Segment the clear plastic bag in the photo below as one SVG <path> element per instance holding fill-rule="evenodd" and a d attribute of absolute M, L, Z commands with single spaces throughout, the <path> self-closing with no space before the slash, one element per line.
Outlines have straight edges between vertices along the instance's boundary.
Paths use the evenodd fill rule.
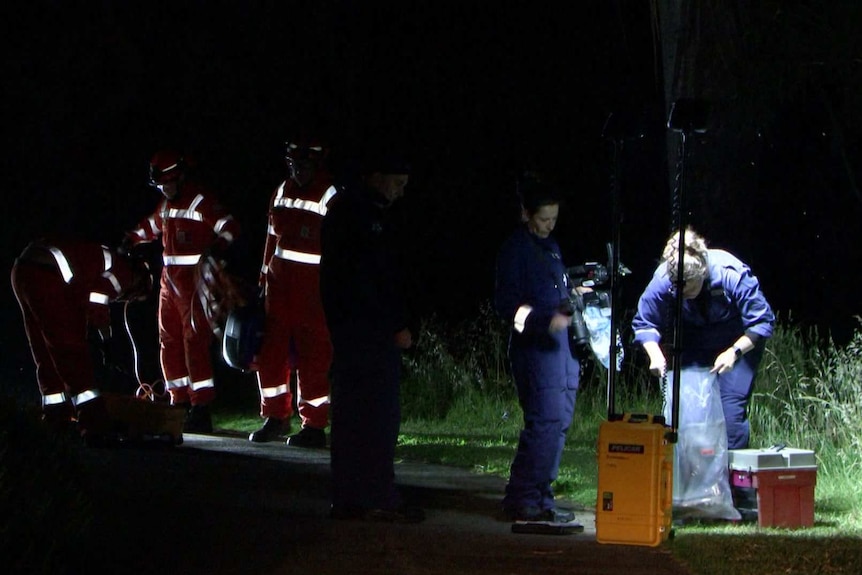
<path fill-rule="evenodd" d="M 594 303 L 588 303 L 584 308 L 583 314 L 584 322 L 590 336 L 590 347 L 596 359 L 607 369 L 610 364 L 610 358 L 611 308 Z M 623 352 L 620 343 L 619 333 L 617 338 L 616 370 L 620 370 L 623 359 Z"/>
<path fill-rule="evenodd" d="M 678 438 L 674 451 L 673 514 L 675 519 L 715 519 L 738 520 L 742 517 L 734 506 L 729 480 L 726 425 L 723 413 L 717 374 L 711 374 L 708 367 L 683 368 L 680 374 L 680 404 L 678 428 Z M 671 422 L 673 372 L 669 370 L 665 406 L 665 417 Z"/>

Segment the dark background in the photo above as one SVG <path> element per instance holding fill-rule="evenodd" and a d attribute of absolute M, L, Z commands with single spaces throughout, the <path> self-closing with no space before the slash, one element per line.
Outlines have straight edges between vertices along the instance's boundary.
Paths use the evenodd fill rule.
<path fill-rule="evenodd" d="M 412 151 L 415 166 L 407 196 L 396 208 L 411 266 L 417 316 L 434 314 L 451 321 L 469 320 L 492 295 L 495 250 L 516 221 L 515 179 L 524 169 L 536 170 L 565 190 L 566 201 L 556 234 L 570 265 L 606 258 L 605 244 L 612 239 L 612 188 L 620 192 L 621 259 L 634 272 L 623 281 L 622 306 L 630 311 L 649 277 L 672 225 L 661 62 L 653 36 L 649 1 L 590 1 L 567 8 L 557 3 L 272 1 L 268 2 L 106 2 L 30 2 L 3 7 L 4 130 L 3 185 L 6 207 L 2 259 L 6 271 L 27 241 L 47 233 L 67 233 L 114 244 L 157 204 L 158 194 L 146 186 L 148 157 L 159 147 L 177 144 L 191 151 L 243 227 L 234 272 L 254 280 L 261 261 L 268 197 L 284 176 L 282 142 L 296 128 L 321 132 L 336 145 L 386 135 Z M 812 325 L 821 325 L 847 336 L 859 307 L 855 297 L 857 246 L 840 243 L 794 252 L 807 238 L 838 226 L 857 227 L 859 200 L 846 197 L 831 211 L 831 198 L 801 195 L 801 202 L 764 201 L 756 233 L 750 233 L 751 220 L 730 221 L 707 237 L 751 263 L 774 307 Z M 788 166 L 804 163 L 818 125 L 788 121 L 777 137 L 763 179 L 786 190 L 805 180 L 783 175 Z M 3 290 L 3 373 L 31 378 L 32 366 L 16 303 L 8 283 Z M 643 137 L 616 148 L 601 133 L 610 114 L 644 115 L 648 119 Z M 708 153 L 708 143 L 699 143 L 691 153 Z"/>

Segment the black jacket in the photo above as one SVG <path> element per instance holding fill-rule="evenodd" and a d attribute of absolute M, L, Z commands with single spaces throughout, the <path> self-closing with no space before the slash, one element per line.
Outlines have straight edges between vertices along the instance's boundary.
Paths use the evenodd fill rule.
<path fill-rule="evenodd" d="M 393 239 L 387 227 L 382 199 L 372 190 L 359 185 L 340 190 L 323 221 L 321 232 L 320 288 L 322 302 L 328 326 L 333 335 L 346 332 L 363 333 L 367 337 L 391 342 L 393 335 L 407 326 L 402 279 L 394 249 Z"/>

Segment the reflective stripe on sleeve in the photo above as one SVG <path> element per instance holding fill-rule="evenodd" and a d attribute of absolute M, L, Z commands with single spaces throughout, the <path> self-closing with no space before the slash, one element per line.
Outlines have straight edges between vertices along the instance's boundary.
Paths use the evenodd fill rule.
<path fill-rule="evenodd" d="M 69 283 L 73 277 L 73 273 L 66 257 L 58 248 L 50 247 L 49 250 L 53 256 L 60 270 L 62 276 L 65 283 Z"/>
<path fill-rule="evenodd" d="M 109 271 L 105 271 L 102 276 L 109 281 L 117 294 L 121 293 L 122 287 L 119 281 L 113 273 Z"/>
<path fill-rule="evenodd" d="M 90 292 L 89 297 L 89 302 L 94 304 L 107 305 L 109 304 L 109 297 L 105 294 L 100 293 L 96 292 Z"/>
<path fill-rule="evenodd" d="M 111 253 L 109 249 L 102 245 L 103 256 L 104 262 L 104 271 L 107 271 L 111 269 L 113 264 L 113 258 Z"/>
<path fill-rule="evenodd" d="M 158 227 L 156 223 L 155 217 L 151 216 L 147 219 L 150 226 L 152 235 L 157 236 L 161 231 Z M 140 235 L 145 238 L 145 233 L 142 229 Z"/>
<path fill-rule="evenodd" d="M 521 305 L 516 312 L 514 318 L 514 329 L 519 333 L 523 333 L 526 326 L 526 322 L 528 317 L 533 310 L 532 306 L 526 305 Z"/>
<path fill-rule="evenodd" d="M 226 216 L 219 219 L 215 224 L 213 230 L 218 235 L 223 235 L 223 233 L 227 233 L 227 235 L 231 235 L 228 233 L 223 231 L 224 227 L 234 219 L 232 216 Z"/>

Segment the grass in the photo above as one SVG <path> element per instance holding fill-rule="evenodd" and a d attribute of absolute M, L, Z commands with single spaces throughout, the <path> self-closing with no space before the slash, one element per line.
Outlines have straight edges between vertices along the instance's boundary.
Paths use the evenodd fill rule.
<path fill-rule="evenodd" d="M 672 555 L 688 566 L 694 575 L 862 574 L 862 449 L 862 333 L 857 333 L 848 344 L 840 346 L 814 332 L 806 332 L 780 319 L 774 337 L 769 341 L 751 404 L 752 447 L 764 447 L 779 443 L 816 451 L 819 466 L 815 494 L 815 527 L 802 529 L 760 528 L 751 523 L 694 523 L 675 528 L 673 539 L 664 544 Z M 523 421 L 506 367 L 504 329 L 486 306 L 477 320 L 458 326 L 447 326 L 432 318 L 424 324 L 417 347 L 405 355 L 402 394 L 404 418 L 398 449 L 398 457 L 448 465 L 506 478 Z M 555 489 L 558 496 L 582 508 L 594 508 L 598 484 L 596 446 L 599 425 L 607 417 L 606 372 L 588 362 Z M 617 381 L 616 410 L 661 413 L 661 402 L 658 383 L 646 377 L 637 357 L 629 357 Z M 229 424 L 245 431 L 260 423 L 258 418 L 240 420 Z"/>
<path fill-rule="evenodd" d="M 780 318 L 774 336 L 768 343 L 751 406 L 752 447 L 765 447 L 779 443 L 816 451 L 819 466 L 815 494 L 815 527 L 803 529 L 760 528 L 750 523 L 704 523 L 675 528 L 675 537 L 666 544 L 671 553 L 698 575 L 753 573 L 760 575 L 813 574 L 862 574 L 862 426 L 862 332 L 857 332 L 848 344 L 837 346 L 831 339 Z M 437 339 L 433 350 L 418 350 L 407 361 L 405 412 L 414 414 L 403 423 L 400 454 L 506 477 L 522 421 L 498 350 L 502 340 L 493 319 L 486 313 L 479 316 L 485 327 L 469 332 L 491 334 L 484 348 L 466 336 Z M 597 487 L 596 441 L 599 425 L 607 416 L 606 372 L 592 368 L 583 377 L 576 411 L 555 489 L 558 495 L 586 508 L 595 506 Z M 650 380 L 636 358 L 628 357 L 618 378 L 615 408 L 650 413 L 662 412 L 658 383 Z M 441 381 L 458 382 L 451 394 L 437 393 L 441 397 L 451 397 L 448 404 L 435 406 L 436 417 L 416 417 L 421 408 L 412 403 L 411 394 L 422 394 L 431 370 L 410 370 L 415 364 L 444 367 Z M 469 345 L 453 348 L 442 345 L 442 341 L 466 341 Z M 478 370 L 483 375 L 470 386 L 470 375 Z M 440 330 L 431 323 L 425 329 Z M 410 379 L 419 372 L 419 382 Z"/>
<path fill-rule="evenodd" d="M 751 406 L 753 448 L 780 443 L 816 451 L 818 459 L 814 528 L 797 529 L 759 528 L 751 523 L 689 524 L 675 529 L 675 537 L 664 544 L 671 554 L 690 568 L 692 575 L 862 574 L 862 411 L 862 331 L 844 346 L 780 320 L 775 335 L 768 343 Z M 506 365 L 504 329 L 486 306 L 475 320 L 451 327 L 431 318 L 422 327 L 417 346 L 405 355 L 402 396 L 404 418 L 397 457 L 448 465 L 506 478 L 523 421 Z M 74 481 L 74 461 L 64 465 L 49 446 L 27 451 L 11 449 L 11 430 L 19 428 L 16 409 L 0 410 L 0 505 L 23 497 L 50 502 L 36 522 L 43 526 L 48 515 L 85 539 L 88 532 L 87 502 L 63 495 L 83 491 Z M 598 486 L 596 446 L 599 425 L 607 416 L 604 370 L 588 362 L 581 383 L 576 412 L 562 459 L 559 477 L 554 487 L 559 497 L 583 508 L 594 508 Z M 214 414 L 215 427 L 245 434 L 260 427 L 256 387 L 248 382 L 221 390 Z M 638 357 L 630 351 L 617 382 L 617 409 L 660 414 L 661 404 L 658 383 L 647 377 Z M 38 572 L 59 572 L 51 566 L 65 549 L 38 557 L 30 547 L 16 546 L 4 536 L 7 552 L 14 550 L 14 560 L 43 562 Z M 52 457 L 53 477 L 67 477 L 67 481 L 49 485 L 12 481 L 12 475 L 44 477 L 45 457 Z M 0 519 L 0 534 L 8 534 L 15 517 Z"/>

